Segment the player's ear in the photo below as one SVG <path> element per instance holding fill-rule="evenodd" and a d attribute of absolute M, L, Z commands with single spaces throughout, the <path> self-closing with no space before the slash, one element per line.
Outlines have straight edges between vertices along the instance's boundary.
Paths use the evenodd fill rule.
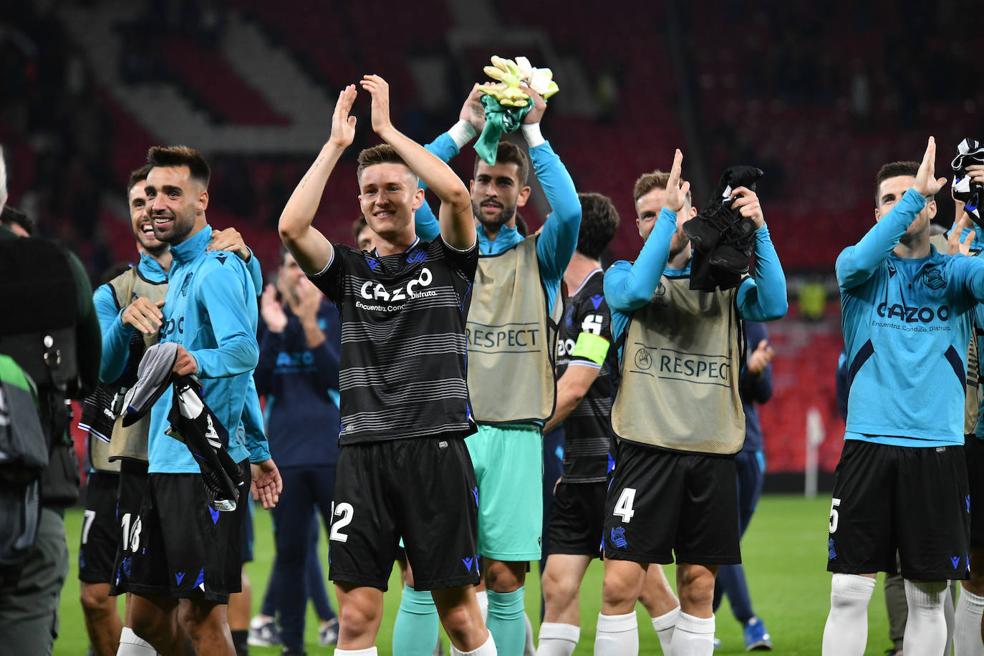
<path fill-rule="evenodd" d="M 526 185 L 521 188 L 518 196 L 517 203 L 517 207 L 524 207 L 528 200 L 531 193 L 531 186 Z"/>
<path fill-rule="evenodd" d="M 880 208 L 876 206 L 874 210 L 874 218 L 876 222 L 881 219 L 881 215 Z"/>
<path fill-rule="evenodd" d="M 936 216 L 938 212 L 938 206 L 935 198 L 928 201 L 925 208 L 930 221 L 932 221 Z"/>
<path fill-rule="evenodd" d="M 411 206 L 413 210 L 418 210 L 422 205 L 424 201 L 425 195 L 424 189 L 417 187 L 413 195 L 412 199 Z"/>
<path fill-rule="evenodd" d="M 691 205 L 689 213 L 689 217 L 693 218 L 697 216 L 698 212 L 697 208 Z"/>
<path fill-rule="evenodd" d="M 207 189 L 202 191 L 199 195 L 198 200 L 196 204 L 196 213 L 202 213 L 206 211 L 209 201 L 209 195 Z"/>

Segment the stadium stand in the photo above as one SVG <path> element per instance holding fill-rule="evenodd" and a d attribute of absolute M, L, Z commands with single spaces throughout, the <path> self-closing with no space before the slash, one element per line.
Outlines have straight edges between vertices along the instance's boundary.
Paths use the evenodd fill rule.
<path fill-rule="evenodd" d="M 965 53 L 979 51 L 980 37 L 966 17 L 975 7 L 974 0 L 952 0 L 929 7 L 913 1 L 833 4 L 821 22 L 808 0 L 673 3 L 680 39 L 667 39 L 668 13 L 640 0 L 625 1 L 614 14 L 608 2 L 578 3 L 578 20 L 556 20 L 575 9 L 564 0 L 542 0 L 515 12 L 513 5 L 494 0 L 485 8 L 511 29 L 536 30 L 564 68 L 556 70 L 563 90 L 567 64 L 585 78 L 592 111 L 584 113 L 562 90 L 545 132 L 563 155 L 579 188 L 610 194 L 624 218 L 611 253 L 622 258 L 637 252 L 638 240 L 629 190 L 638 173 L 668 164 L 674 146 L 705 161 L 705 180 L 694 180 L 698 206 L 717 172 L 737 158 L 766 170 L 761 189 L 768 219 L 786 271 L 830 271 L 838 250 L 860 236 L 872 220 L 872 174 L 884 161 L 917 156 L 928 131 L 942 144 L 939 169 L 984 103 L 984 87 L 953 80 L 954 62 L 961 62 L 961 80 L 983 79 L 984 63 Z M 229 0 L 206 3 L 168 2 L 161 33 L 143 39 L 150 2 L 93 2 L 92 14 L 112 25 L 96 39 L 80 39 L 63 3 L 6 3 L 0 10 L 0 76 L 0 138 L 9 159 L 11 202 L 38 218 L 42 231 L 73 246 L 94 275 L 132 254 L 121 189 L 128 171 L 141 161 L 149 145 L 181 135 L 199 147 L 203 128 L 219 136 L 209 152 L 216 167 L 209 215 L 216 226 L 236 225 L 269 269 L 280 245 L 273 226 L 286 197 L 328 129 L 331 101 L 340 86 L 366 71 L 385 72 L 401 103 L 393 112 L 412 137 L 425 140 L 448 126 L 470 81 L 462 73 L 479 52 L 458 53 L 446 35 L 469 28 L 467 14 L 455 0 L 425 0 L 412 4 L 332 3 L 332 21 L 307 0 Z M 829 469 L 840 447 L 832 381 L 840 339 L 835 315 L 815 324 L 790 319 L 775 325 L 777 397 L 761 410 L 772 471 L 802 469 L 806 407 L 819 407 L 829 436 L 820 460 Z M 357 209 L 353 193 L 334 188 L 322 206 L 320 222 L 332 239 L 345 240 Z M 448 73 L 424 87 L 412 66 L 419 57 L 436 58 Z M 352 151 L 339 165 L 340 179 L 354 179 L 354 152 L 372 138 L 362 130 Z M 262 43 L 270 55 L 247 65 L 237 57 Z M 509 44 L 482 43 L 479 54 L 512 54 Z M 535 229 L 548 208 L 530 206 L 523 212 Z M 683 117 L 679 98 L 689 93 L 697 114 Z M 412 107 L 411 99 L 432 95 L 444 104 Z M 111 77 L 102 69 L 110 52 L 118 53 Z M 465 154 L 455 165 L 467 176 L 472 157 Z M 146 116 L 127 100 L 128 94 L 143 99 Z M 735 34 L 731 26 L 739 19 L 754 26 Z M 914 84 L 931 86 L 912 103 Z M 360 125 L 368 125 L 368 107 L 359 108 Z M 674 65 L 673 48 L 682 49 L 682 66 Z M 941 202 L 942 222 L 949 223 L 950 209 Z M 685 120 L 695 120 L 696 133 L 686 131 Z"/>

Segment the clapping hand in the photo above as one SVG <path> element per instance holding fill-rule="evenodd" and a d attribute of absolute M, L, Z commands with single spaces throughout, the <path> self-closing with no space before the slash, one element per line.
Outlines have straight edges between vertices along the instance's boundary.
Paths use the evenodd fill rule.
<path fill-rule="evenodd" d="M 332 119 L 332 125 L 329 143 L 343 149 L 352 144 L 354 140 L 357 118 L 350 115 L 357 93 L 355 85 L 347 85 L 339 94 L 335 107 Z"/>
<path fill-rule="evenodd" d="M 360 83 L 363 88 L 370 93 L 371 99 L 372 126 L 374 131 L 385 140 L 385 134 L 393 129 L 390 113 L 389 84 L 379 75 L 365 75 Z"/>
<path fill-rule="evenodd" d="M 916 175 L 916 179 L 913 188 L 919 193 L 928 199 L 940 191 L 947 181 L 946 178 L 935 178 L 935 171 L 936 146 L 934 137 L 930 137 L 923 157 Z"/>

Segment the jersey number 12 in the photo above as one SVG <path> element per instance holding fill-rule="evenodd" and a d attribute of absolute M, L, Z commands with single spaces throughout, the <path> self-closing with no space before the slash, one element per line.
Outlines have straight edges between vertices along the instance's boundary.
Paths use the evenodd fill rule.
<path fill-rule="evenodd" d="M 329 539 L 341 542 L 347 542 L 348 536 L 340 531 L 346 527 L 351 523 L 354 513 L 354 508 L 350 503 L 343 502 L 336 505 L 333 501 L 331 512 L 332 518 L 332 522 Z M 335 517 L 339 518 L 336 522 Z"/>

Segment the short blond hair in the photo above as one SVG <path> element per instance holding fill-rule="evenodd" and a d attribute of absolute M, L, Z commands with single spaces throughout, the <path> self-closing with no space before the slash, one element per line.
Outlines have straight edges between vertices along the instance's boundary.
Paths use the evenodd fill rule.
<path fill-rule="evenodd" d="M 666 189 L 670 173 L 658 169 L 651 172 L 642 174 L 636 181 L 633 188 L 633 201 L 636 202 L 643 196 L 647 194 L 654 189 Z M 688 190 L 687 197 L 687 201 L 691 202 L 691 196 Z"/>

